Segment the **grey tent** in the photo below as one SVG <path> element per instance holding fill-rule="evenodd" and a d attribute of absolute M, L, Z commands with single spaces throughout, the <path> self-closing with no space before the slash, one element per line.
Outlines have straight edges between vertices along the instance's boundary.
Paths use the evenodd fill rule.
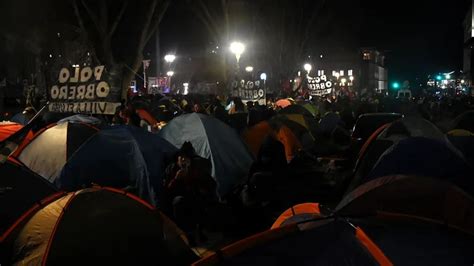
<path fill-rule="evenodd" d="M 161 130 L 159 135 L 178 148 L 182 146 L 185 141 L 190 141 L 199 156 L 210 159 L 212 163 L 212 175 L 216 181 L 218 186 L 217 191 L 219 196 L 222 197 L 229 193 L 233 187 L 241 182 L 242 178 L 246 176 L 253 161 L 253 159 L 245 144 L 234 130 L 219 120 L 210 116 L 194 113 L 179 116 L 175 118 Z"/>

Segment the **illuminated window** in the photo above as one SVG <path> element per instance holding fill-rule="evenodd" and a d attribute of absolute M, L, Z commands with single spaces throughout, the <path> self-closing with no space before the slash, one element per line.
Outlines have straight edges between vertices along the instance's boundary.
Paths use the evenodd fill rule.
<path fill-rule="evenodd" d="M 349 76 L 353 76 L 353 71 L 351 68 L 349 71 L 348 69 L 348 74 Z"/>
<path fill-rule="evenodd" d="M 339 72 L 340 76 L 344 76 L 344 70 L 340 70 L 340 74 Z"/>
<path fill-rule="evenodd" d="M 366 60 L 370 60 L 371 58 L 370 53 L 368 52 L 364 52 L 363 55 L 363 59 Z"/>
<path fill-rule="evenodd" d="M 324 75 L 324 70 L 321 70 L 321 75 Z"/>

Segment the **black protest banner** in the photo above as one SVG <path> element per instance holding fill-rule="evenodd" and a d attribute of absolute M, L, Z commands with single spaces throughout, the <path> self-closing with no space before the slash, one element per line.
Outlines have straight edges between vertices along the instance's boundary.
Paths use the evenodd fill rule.
<path fill-rule="evenodd" d="M 265 96 L 265 91 L 264 84 L 262 81 L 258 80 L 254 81 L 238 80 L 234 80 L 232 83 L 232 95 L 235 97 L 239 97 L 244 101 L 255 101 L 264 100 L 266 95 Z"/>
<path fill-rule="evenodd" d="M 52 85 L 48 92 L 49 102 L 50 100 L 49 109 L 51 112 L 70 113 L 103 114 L 114 114 L 117 108 L 120 104 L 121 86 L 111 86 L 110 78 L 105 73 L 105 67 L 102 65 L 94 67 L 76 67 L 72 69 L 66 68 L 62 68 L 59 73 L 57 84 Z"/>
<path fill-rule="evenodd" d="M 332 91 L 333 85 L 332 81 L 329 80 L 326 75 L 321 75 L 323 76 L 315 77 L 308 77 L 307 80 L 310 95 L 315 96 L 324 96 L 330 94 Z"/>

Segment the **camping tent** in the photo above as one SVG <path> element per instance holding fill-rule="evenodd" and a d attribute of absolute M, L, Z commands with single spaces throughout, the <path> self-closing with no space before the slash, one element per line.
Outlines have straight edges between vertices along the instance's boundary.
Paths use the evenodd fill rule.
<path fill-rule="evenodd" d="M 283 114 L 298 114 L 310 117 L 314 117 L 314 116 L 307 108 L 302 105 L 290 105 L 280 110 L 278 113 Z"/>
<path fill-rule="evenodd" d="M 404 117 L 393 122 L 382 126 L 373 132 L 371 136 L 366 140 L 359 153 L 357 161 L 354 170 L 354 174 L 353 178 L 347 181 L 351 183 L 348 187 L 348 191 L 352 190 L 360 184 L 362 179 L 365 179 L 378 161 L 382 154 L 401 140 L 411 137 L 424 137 L 441 141 L 452 148 L 455 149 L 453 145 L 447 141 L 445 135 L 434 125 L 430 122 L 424 119 L 416 117 Z"/>
<path fill-rule="evenodd" d="M 218 186 L 217 190 L 219 196 L 223 196 L 230 192 L 234 186 L 241 183 L 243 177 L 245 177 L 253 161 L 251 154 L 238 134 L 231 128 L 219 120 L 210 116 L 196 113 L 192 113 L 179 116 L 170 121 L 158 134 L 179 149 L 185 141 L 190 141 L 196 151 L 197 155 L 211 160 L 212 164 L 212 175 L 215 179 Z"/>
<path fill-rule="evenodd" d="M 153 204 L 157 204 L 160 198 L 166 161 L 178 150 L 172 145 L 157 135 L 146 132 L 139 128 L 128 126 L 114 126 L 100 131 L 86 142 L 66 163 L 54 182 L 59 188 L 70 191 L 94 184 L 119 188 L 127 187 L 132 190 L 142 198 Z"/>
<path fill-rule="evenodd" d="M 395 175 L 378 178 L 370 181 L 360 186 L 344 197 L 335 209 L 335 213 L 341 216 L 370 216 L 385 215 L 417 217 L 421 219 L 426 219 L 474 234 L 474 216 L 470 215 L 474 210 L 474 199 L 464 191 L 450 182 L 436 178 L 416 176 Z"/>
<path fill-rule="evenodd" d="M 58 192 L 57 189 L 51 184 L 39 176 L 13 160 L 9 159 L 4 164 L 0 164 L 0 243 L 4 235 L 9 229 L 20 217 L 24 213 L 43 199 Z"/>
<path fill-rule="evenodd" d="M 459 115 L 453 122 L 452 129 L 462 129 L 470 131 L 470 132 L 474 132 L 474 111 L 472 110 L 468 111 L 467 111 Z"/>
<path fill-rule="evenodd" d="M 244 140 L 255 157 L 257 156 L 264 141 L 266 137 L 270 135 L 283 144 L 285 149 L 285 153 L 288 163 L 292 160 L 299 150 L 302 149 L 302 145 L 290 129 L 286 125 L 281 125 L 279 129 L 274 129 L 268 121 L 263 121 L 248 129 L 242 134 Z"/>
<path fill-rule="evenodd" d="M 19 124 L 11 122 L 0 122 L 0 141 L 2 141 L 6 139 L 13 134 L 22 128 L 23 126 Z"/>
<path fill-rule="evenodd" d="M 381 157 L 367 177 L 362 179 L 362 183 L 379 177 L 399 174 L 435 177 L 450 180 L 468 192 L 474 195 L 474 180 L 472 177 L 473 169 L 464 159 L 458 150 L 448 145 L 443 141 L 435 140 L 422 137 L 412 137 L 400 141 L 388 149 Z"/>
<path fill-rule="evenodd" d="M 168 219 L 158 211 L 135 196 L 116 189 L 94 187 L 67 194 L 60 198 L 51 200 L 33 213 L 24 216 L 22 222 L 5 240 L 1 264 L 58 265 L 134 265 L 157 264 L 163 263 L 175 265 L 182 265 L 190 263 L 197 258 L 187 245 L 182 232 Z"/>
<path fill-rule="evenodd" d="M 282 214 L 276 221 L 272 229 L 247 238 L 230 245 L 199 261 L 193 265 L 410 265 L 414 263 L 418 265 L 460 265 L 469 264 L 474 258 L 472 247 L 474 243 L 474 216 L 472 216 L 474 206 L 472 197 L 453 185 L 439 179 L 403 176 L 388 176 L 367 183 L 355 190 L 342 201 L 332 214 L 321 214 L 321 204 L 307 203 L 294 206 Z"/>
<path fill-rule="evenodd" d="M 53 124 L 39 132 L 26 144 L 22 146 L 21 150 L 16 151 L 15 154 L 22 163 L 35 172 L 52 182 L 58 176 L 60 171 L 66 162 L 85 141 L 98 132 L 97 128 L 89 124 L 81 123 L 64 122 L 64 123 Z"/>

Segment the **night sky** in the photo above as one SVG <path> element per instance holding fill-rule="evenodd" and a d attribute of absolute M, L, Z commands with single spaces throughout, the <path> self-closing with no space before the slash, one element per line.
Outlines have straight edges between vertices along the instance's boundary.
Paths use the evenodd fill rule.
<path fill-rule="evenodd" d="M 327 29 L 318 36 L 318 49 L 335 46 L 352 49 L 369 46 L 387 52 L 387 62 L 390 78 L 400 80 L 426 76 L 431 73 L 459 70 L 462 68 L 463 34 L 462 22 L 470 4 L 471 0 L 453 0 L 449 1 L 433 0 L 400 0 L 396 1 L 352 0 L 329 0 L 323 14 L 330 17 Z M 204 49 L 211 39 L 202 23 L 195 16 L 187 5 L 187 0 L 174 0 L 165 16 L 160 28 L 162 54 L 172 51 L 178 54 L 189 54 Z M 25 26 L 37 24 L 39 17 L 33 15 L 38 8 L 47 9 L 48 3 L 55 3 L 51 0 L 42 2 L 30 0 L 12 1 L 0 0 L 0 7 L 6 12 L 1 26 L 11 29 L 21 25 Z M 54 10 L 57 5 L 51 5 L 49 14 L 64 12 L 67 10 Z M 151 42 L 147 47 L 145 54 L 153 52 L 155 45 Z M 23 4 L 30 1 L 33 5 Z M 32 6 L 35 10 L 27 10 Z M 19 27 L 19 33 L 24 28 Z"/>
<path fill-rule="evenodd" d="M 324 39 L 335 40 L 339 46 L 363 47 L 370 46 L 387 52 L 387 61 L 390 79 L 402 80 L 406 79 L 413 80 L 417 77 L 422 77 L 435 72 L 444 72 L 462 69 L 463 30 L 462 23 L 470 4 L 471 0 L 453 0 L 449 1 L 433 0 L 406 0 L 390 1 L 358 0 L 354 1 L 338 0 L 331 0 L 326 10 L 332 17 L 328 31 L 330 36 L 320 36 Z M 186 6 L 185 1 L 177 1 L 169 10 L 162 23 L 161 35 L 163 52 L 170 50 L 184 51 L 202 47 L 210 40 L 202 24 L 197 20 Z M 346 39 L 337 40 L 339 36 L 347 36 L 353 36 L 350 42 Z"/>

